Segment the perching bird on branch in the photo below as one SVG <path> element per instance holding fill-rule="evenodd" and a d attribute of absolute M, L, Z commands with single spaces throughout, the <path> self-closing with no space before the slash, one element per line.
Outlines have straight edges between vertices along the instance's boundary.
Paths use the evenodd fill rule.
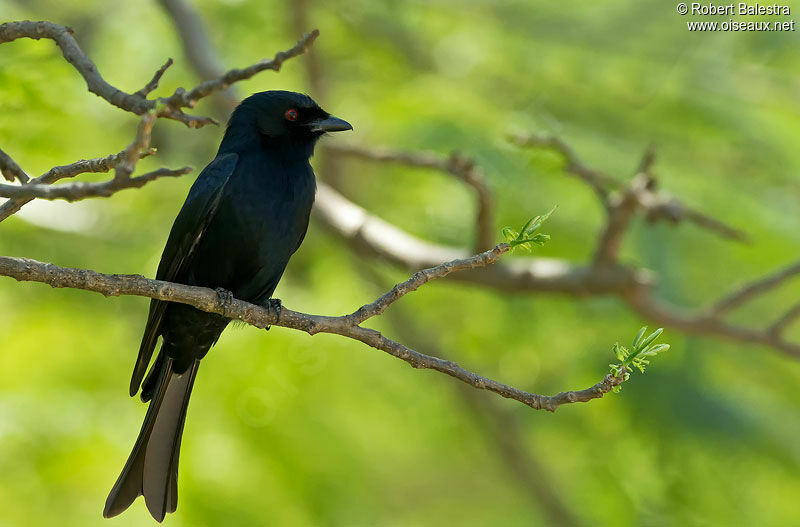
<path fill-rule="evenodd" d="M 157 272 L 156 279 L 217 289 L 220 293 L 253 303 L 279 308 L 279 302 L 270 299 L 289 260 L 305 236 L 315 193 L 315 177 L 309 162 L 318 139 L 327 132 L 352 130 L 350 123 L 326 113 L 307 95 L 282 91 L 266 91 L 249 96 L 233 112 L 216 157 L 196 179 L 171 229 Z M 142 427 L 131 454 L 107 499 L 103 516 L 112 517 L 127 509 L 139 495 L 144 495 L 147 508 L 159 523 L 167 513 L 177 510 L 177 476 L 179 451 L 189 398 L 201 360 L 216 341 L 231 319 L 182 304 L 152 300 L 130 387 L 131 397 L 141 389 L 141 400 L 150 402 Z M 142 383 L 159 336 L 163 338 L 160 352 Z"/>

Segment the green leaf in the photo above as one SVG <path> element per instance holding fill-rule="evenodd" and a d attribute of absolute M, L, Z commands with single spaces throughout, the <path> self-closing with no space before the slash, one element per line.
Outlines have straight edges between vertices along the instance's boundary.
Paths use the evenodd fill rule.
<path fill-rule="evenodd" d="M 507 226 L 502 229 L 502 233 L 505 238 L 508 242 L 511 242 L 517 239 L 519 235 L 519 233 Z"/>
<path fill-rule="evenodd" d="M 654 345 L 648 348 L 640 354 L 643 356 L 654 356 L 659 353 L 669 350 L 671 345 L 663 343 L 665 344 L 660 344 Z"/>
<path fill-rule="evenodd" d="M 525 242 L 521 242 L 516 244 L 515 243 L 514 247 L 521 250 L 525 253 L 530 253 L 532 249 L 530 243 Z"/>
<path fill-rule="evenodd" d="M 537 245 L 542 246 L 548 241 L 549 241 L 551 237 L 547 234 L 542 234 L 540 233 L 535 235 L 529 240 L 533 243 Z"/>
<path fill-rule="evenodd" d="M 630 374 L 634 367 L 644 374 L 651 361 L 644 357 L 654 356 L 669 349 L 670 344 L 651 344 L 663 333 L 663 328 L 659 328 L 645 338 L 648 327 L 644 326 L 638 332 L 633 341 L 633 349 L 629 349 L 619 343 L 615 343 L 612 349 L 616 358 L 622 363 L 618 364 L 609 364 L 611 374 L 626 381 L 630 378 Z"/>
<path fill-rule="evenodd" d="M 636 349 L 638 344 L 640 340 L 643 336 L 647 329 L 647 326 L 643 326 L 639 331 L 635 337 L 633 341 L 633 346 L 632 344 L 633 349 Z"/>
<path fill-rule="evenodd" d="M 645 339 L 637 347 L 637 349 L 644 349 L 656 339 L 663 332 L 663 328 L 659 328 L 650 335 Z"/>
<path fill-rule="evenodd" d="M 502 234 L 508 244 L 513 248 L 519 246 L 521 250 L 528 252 L 532 250 L 531 245 L 542 246 L 551 238 L 546 234 L 534 234 L 556 209 L 556 206 L 546 214 L 542 216 L 536 216 L 530 219 L 525 223 L 520 231 L 517 231 L 512 228 L 507 226 L 502 229 Z"/>
<path fill-rule="evenodd" d="M 529 233 L 528 229 L 530 228 L 531 224 L 535 222 L 539 217 L 540 216 L 536 216 L 536 217 L 529 219 L 525 225 L 524 225 L 520 231 L 519 236 L 525 236 Z"/>
<path fill-rule="evenodd" d="M 542 216 L 537 216 L 530 221 L 526 225 L 522 232 L 525 235 L 529 235 L 537 231 L 546 220 L 553 214 L 557 207 L 558 206 L 554 206 L 549 212 Z"/>

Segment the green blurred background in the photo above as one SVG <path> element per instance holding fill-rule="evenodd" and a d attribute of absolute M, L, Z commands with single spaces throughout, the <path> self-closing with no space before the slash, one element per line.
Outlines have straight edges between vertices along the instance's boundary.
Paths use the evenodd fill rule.
<path fill-rule="evenodd" d="M 634 375 L 621 394 L 547 414 L 467 388 L 440 374 L 413 370 L 398 360 L 346 339 L 274 328 L 268 335 L 251 327 L 230 327 L 204 362 L 195 389 L 182 449 L 179 510 L 165 520 L 172 526 L 251 525 L 323 526 L 538 525 L 800 525 L 800 480 L 800 364 L 769 349 L 666 331 L 672 349 L 645 375 Z M 538 1 L 331 1 L 309 2 L 309 26 L 322 30 L 314 48 L 321 64 L 327 110 L 354 123 L 355 132 L 326 140 L 470 154 L 480 162 L 497 199 L 497 230 L 559 205 L 546 229 L 554 238 L 539 254 L 582 261 L 589 257 L 604 213 L 589 189 L 562 173 L 560 161 L 551 154 L 517 150 L 504 139 L 512 131 L 555 133 L 571 143 L 588 164 L 624 178 L 632 174 L 647 144 L 657 145 L 656 174 L 666 190 L 751 234 L 752 245 L 730 243 L 692 226 L 634 224 L 625 241 L 624 258 L 660 273 L 659 297 L 686 307 L 700 307 L 735 286 L 798 258 L 800 207 L 800 58 L 797 33 L 691 33 L 671 2 L 616 0 L 571 5 Z M 103 521 L 101 509 L 135 438 L 146 407 L 125 393 L 148 306 L 146 298 L 117 298 L 2 279 L 0 289 L 0 525 L 150 525 L 142 500 L 118 518 Z M 372 326 L 423 351 L 440 354 L 491 377 L 542 394 L 590 386 L 605 373 L 614 340 L 631 337 L 644 321 L 616 299 L 505 294 L 443 281 L 406 298 Z M 0 46 L 0 145 L 33 175 L 56 165 L 117 152 L 132 140 L 137 119 L 91 94 L 51 41 L 20 40 Z M 168 230 L 195 175 L 98 200 L 32 204 L 0 226 L 0 253 L 112 273 L 154 273 Z M 45 19 L 70 26 L 107 81 L 131 92 L 141 87 L 167 56 L 176 58 L 157 95 L 197 83 L 170 21 L 156 2 L 0 0 L 0 20 Z M 472 240 L 473 197 L 459 182 L 437 173 L 346 160 L 336 183 L 356 203 L 423 238 L 463 246 Z M 406 275 L 386 264 L 356 256 L 316 221 L 276 293 L 292 309 L 328 314 L 348 313 Z M 297 36 L 290 1 L 198 0 L 196 4 L 227 67 L 243 66 L 291 46 Z M 161 120 L 153 135 L 160 154 L 141 163 L 139 170 L 188 164 L 200 169 L 212 158 L 223 128 L 189 129 Z M 800 284 L 791 284 L 736 313 L 732 319 L 755 326 L 769 324 L 800 297 Z M 242 94 L 269 89 L 309 90 L 302 58 L 236 86 Z M 196 112 L 215 112 L 209 99 Z"/>

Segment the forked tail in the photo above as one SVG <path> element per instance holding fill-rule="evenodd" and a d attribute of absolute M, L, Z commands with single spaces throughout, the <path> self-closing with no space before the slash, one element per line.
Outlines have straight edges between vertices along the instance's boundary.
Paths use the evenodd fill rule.
<path fill-rule="evenodd" d="M 139 495 L 144 495 L 147 508 L 155 519 L 161 523 L 167 513 L 175 512 L 177 504 L 177 475 L 180 446 L 189 398 L 199 365 L 198 359 L 182 375 L 173 371 L 173 359 L 164 357 L 163 349 L 154 366 L 158 371 L 158 378 L 141 430 L 131 453 L 119 477 L 107 498 L 103 514 L 107 518 L 115 516 L 127 509 Z"/>

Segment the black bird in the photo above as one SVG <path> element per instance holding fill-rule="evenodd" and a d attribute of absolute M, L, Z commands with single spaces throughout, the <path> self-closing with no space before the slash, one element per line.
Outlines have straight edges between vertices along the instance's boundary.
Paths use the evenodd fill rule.
<path fill-rule="evenodd" d="M 307 95 L 283 91 L 265 91 L 246 98 L 233 112 L 216 157 L 196 179 L 171 229 L 156 275 L 157 279 L 217 289 L 219 293 L 262 305 L 277 307 L 271 297 L 292 254 L 298 249 L 305 235 L 315 194 L 315 177 L 309 162 L 318 139 L 325 133 L 353 129 L 350 124 L 325 112 Z M 181 304 L 152 300 L 130 387 L 130 396 L 135 396 L 141 386 L 141 400 L 150 403 L 137 441 L 105 504 L 104 517 L 113 517 L 126 509 L 141 494 L 151 515 L 159 522 L 177 507 L 177 477 L 179 450 L 189 398 L 201 360 L 231 320 Z M 146 378 L 142 381 L 160 335 L 162 347 Z"/>

